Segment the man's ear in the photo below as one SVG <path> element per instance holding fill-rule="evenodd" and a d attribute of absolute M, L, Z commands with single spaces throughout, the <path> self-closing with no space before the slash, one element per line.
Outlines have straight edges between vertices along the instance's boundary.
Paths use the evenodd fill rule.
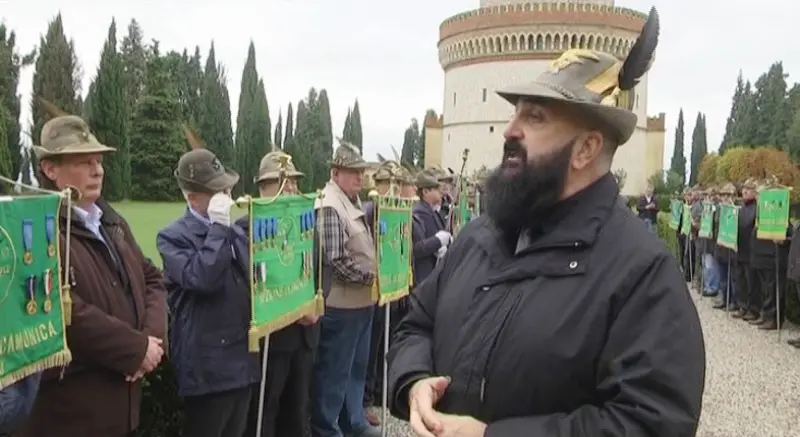
<path fill-rule="evenodd" d="M 58 171 L 58 167 L 53 161 L 49 160 L 40 160 L 39 164 L 41 171 L 47 178 L 53 181 L 57 179 Z"/>
<path fill-rule="evenodd" d="M 576 170 L 581 170 L 587 167 L 603 155 L 604 147 L 604 141 L 602 133 L 595 131 L 590 131 L 579 135 L 574 146 L 574 151 L 572 159 L 572 167 Z"/>

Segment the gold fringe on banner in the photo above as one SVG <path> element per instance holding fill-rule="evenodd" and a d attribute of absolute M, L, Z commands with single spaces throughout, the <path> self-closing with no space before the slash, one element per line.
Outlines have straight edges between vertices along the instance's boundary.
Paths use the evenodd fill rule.
<path fill-rule="evenodd" d="M 315 298 L 301 305 L 298 309 L 289 313 L 285 314 L 270 322 L 259 326 L 254 326 L 251 320 L 251 327 L 249 330 L 249 348 L 250 352 L 259 352 L 259 340 L 265 337 L 296 322 L 305 316 L 316 316 L 318 311 L 318 295 Z"/>
<path fill-rule="evenodd" d="M 402 288 L 404 289 L 397 290 L 389 293 L 385 293 L 381 294 L 380 298 L 377 303 L 382 306 L 387 304 L 401 299 L 409 294 L 409 288 Z"/>
<path fill-rule="evenodd" d="M 71 352 L 67 348 L 65 342 L 63 350 L 47 357 L 39 361 L 26 366 L 5 376 L 0 379 L 0 389 L 5 388 L 27 377 L 52 368 L 67 366 L 72 360 Z"/>

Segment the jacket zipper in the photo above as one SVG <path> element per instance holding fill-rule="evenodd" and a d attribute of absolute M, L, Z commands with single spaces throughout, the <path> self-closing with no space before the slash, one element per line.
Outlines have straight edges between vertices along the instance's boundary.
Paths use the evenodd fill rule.
<path fill-rule="evenodd" d="M 511 318 L 514 311 L 518 305 L 522 295 L 519 292 L 514 299 L 514 303 L 510 307 L 501 324 L 498 333 L 493 340 L 488 353 L 481 376 L 479 399 L 482 407 L 486 407 L 488 404 L 486 393 L 486 387 L 488 383 L 488 377 L 494 353 L 504 331 L 505 327 Z"/>

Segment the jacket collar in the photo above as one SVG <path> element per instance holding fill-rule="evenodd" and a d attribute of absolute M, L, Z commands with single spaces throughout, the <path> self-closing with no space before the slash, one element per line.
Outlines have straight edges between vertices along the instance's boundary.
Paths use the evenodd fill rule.
<path fill-rule="evenodd" d="M 203 220 L 195 213 L 191 209 L 187 207 L 184 215 L 183 220 L 187 230 L 198 236 L 202 236 L 207 234 L 209 229 L 209 223 Z"/>
<path fill-rule="evenodd" d="M 587 188 L 571 197 L 560 202 L 554 207 L 551 215 L 539 225 L 521 233 L 518 241 L 516 254 L 520 255 L 544 249 L 560 247 L 574 247 L 591 246 L 595 241 L 602 226 L 608 219 L 617 203 L 620 189 L 613 176 L 609 172 Z M 490 252 L 494 252 L 504 246 L 498 242 L 505 240 L 500 230 L 487 217 L 487 226 L 478 227 L 476 237 L 480 245 Z"/>

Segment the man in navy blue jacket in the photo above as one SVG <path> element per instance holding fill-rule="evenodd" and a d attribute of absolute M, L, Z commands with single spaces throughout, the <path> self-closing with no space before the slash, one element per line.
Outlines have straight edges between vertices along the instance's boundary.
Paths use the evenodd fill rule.
<path fill-rule="evenodd" d="M 18 429 L 26 420 L 32 408 L 38 389 L 41 375 L 37 373 L 21 380 L 1 390 L 0 391 L 0 436 L 10 435 Z"/>
<path fill-rule="evenodd" d="M 242 437 L 245 430 L 253 385 L 260 380 L 260 364 L 257 355 L 248 351 L 248 334 L 250 319 L 249 262 L 248 237 L 240 227 L 231 222 L 230 211 L 234 203 L 229 194 L 231 189 L 239 181 L 239 175 L 224 168 L 214 154 L 199 146 L 181 157 L 175 175 L 188 203 L 187 213 L 157 234 L 157 246 L 163 260 L 169 307 L 173 324 L 170 330 L 171 361 L 175 369 L 179 395 L 185 400 L 186 422 L 183 435 L 195 437 Z"/>

